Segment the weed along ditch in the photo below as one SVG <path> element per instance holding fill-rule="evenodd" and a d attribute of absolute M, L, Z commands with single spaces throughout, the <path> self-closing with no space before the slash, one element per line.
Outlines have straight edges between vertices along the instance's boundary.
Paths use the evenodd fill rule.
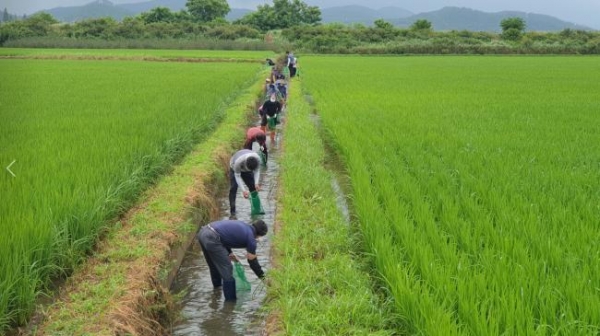
<path fill-rule="evenodd" d="M 245 275 L 251 286 L 250 290 L 242 289 L 238 282 L 237 287 L 237 301 L 228 303 L 224 300 L 221 288 L 215 289 L 212 285 L 208 266 L 198 243 L 196 239 L 187 251 L 171 286 L 171 292 L 178 301 L 170 328 L 173 335 L 262 335 L 266 317 L 260 309 L 266 294 L 266 284 L 257 278 L 248 265 L 244 249 L 232 249 L 243 266 Z M 267 141 L 269 156 L 267 165 L 261 167 L 261 188 L 259 195 L 265 213 L 261 215 L 251 215 L 251 200 L 242 198 L 241 191 L 237 196 L 237 219 L 246 222 L 257 219 L 263 219 L 270 229 L 268 235 L 257 242 L 257 253 L 259 262 L 267 274 L 270 267 L 271 238 L 277 211 L 277 199 L 279 166 L 278 162 L 281 137 L 279 131 L 275 142 Z M 228 189 L 230 185 L 225 185 L 219 194 L 220 213 L 218 219 L 231 219 L 229 212 Z"/>

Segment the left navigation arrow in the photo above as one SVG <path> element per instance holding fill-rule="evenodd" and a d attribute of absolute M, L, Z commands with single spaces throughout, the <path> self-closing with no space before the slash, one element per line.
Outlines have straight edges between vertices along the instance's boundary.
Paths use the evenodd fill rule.
<path fill-rule="evenodd" d="M 10 169 L 10 168 L 16 161 L 17 160 L 12 160 L 14 161 L 10 163 L 6 168 L 6 169 L 13 177 L 17 177 L 16 176 Z"/>

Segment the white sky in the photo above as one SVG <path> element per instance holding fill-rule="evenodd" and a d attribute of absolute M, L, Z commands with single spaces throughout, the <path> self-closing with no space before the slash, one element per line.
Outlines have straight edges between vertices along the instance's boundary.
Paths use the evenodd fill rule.
<path fill-rule="evenodd" d="M 307 4 L 328 7 L 350 4 L 364 5 L 373 8 L 378 8 L 386 6 L 394 6 L 403 8 L 416 13 L 435 10 L 448 6 L 466 7 L 487 12 L 495 12 L 507 10 L 511 10 L 550 15 L 566 21 L 586 25 L 595 29 L 600 29 L 600 0 L 426 0 L 312 0 L 304 0 Z M 7 8 L 9 12 L 16 14 L 30 14 L 36 11 L 58 7 L 85 5 L 94 0 L 0 0 L 0 10 Z M 256 8 L 256 4 L 272 3 L 272 1 L 262 0 L 227 0 L 232 8 Z M 115 4 L 141 2 L 148 0 L 109 0 Z"/>

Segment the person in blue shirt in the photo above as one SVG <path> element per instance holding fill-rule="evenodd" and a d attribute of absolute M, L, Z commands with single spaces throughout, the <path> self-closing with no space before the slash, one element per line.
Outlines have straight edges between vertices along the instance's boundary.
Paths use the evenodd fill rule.
<path fill-rule="evenodd" d="M 261 237 L 265 236 L 268 232 L 268 228 L 265 222 L 261 220 L 257 220 L 249 224 L 239 220 L 222 220 L 212 222 L 202 227 L 197 235 L 204 256 L 209 268 L 212 283 L 215 288 L 222 287 L 223 293 L 226 301 L 236 301 L 236 291 L 235 280 L 233 276 L 233 270 L 232 261 L 237 261 L 237 257 L 232 252 L 232 248 L 245 248 L 247 253 L 246 257 L 251 268 L 258 278 L 264 279 L 264 272 L 258 261 L 256 252 L 257 246 L 256 240 Z"/>

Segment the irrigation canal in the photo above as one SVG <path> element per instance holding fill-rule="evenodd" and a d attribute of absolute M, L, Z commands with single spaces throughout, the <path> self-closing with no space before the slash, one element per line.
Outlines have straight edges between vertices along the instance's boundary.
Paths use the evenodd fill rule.
<path fill-rule="evenodd" d="M 237 290 L 237 302 L 225 302 L 221 289 L 214 289 L 210 279 L 209 270 L 199 245 L 196 240 L 187 252 L 171 287 L 171 291 L 175 294 L 181 293 L 180 311 L 178 318 L 174 323 L 171 330 L 173 335 L 200 336 L 235 336 L 239 335 L 256 336 L 264 334 L 265 317 L 260 308 L 266 294 L 265 285 L 254 274 L 250 269 L 245 258 L 245 250 L 239 248 L 233 250 L 244 266 L 247 279 L 251 282 L 252 287 L 250 291 L 243 291 Z M 267 143 L 269 151 L 269 157 L 267 167 L 263 167 L 261 173 L 261 183 L 262 189 L 259 195 L 266 214 L 250 217 L 250 202 L 242 197 L 241 190 L 238 190 L 237 205 L 237 219 L 247 221 L 260 218 L 266 222 L 269 228 L 269 234 L 259 242 L 257 252 L 260 264 L 267 273 L 270 267 L 270 244 L 269 239 L 272 235 L 277 206 L 279 144 L 282 136 L 278 130 L 276 141 L 272 144 L 268 138 Z M 220 206 L 220 219 L 229 219 L 228 185 L 219 200 Z"/>

